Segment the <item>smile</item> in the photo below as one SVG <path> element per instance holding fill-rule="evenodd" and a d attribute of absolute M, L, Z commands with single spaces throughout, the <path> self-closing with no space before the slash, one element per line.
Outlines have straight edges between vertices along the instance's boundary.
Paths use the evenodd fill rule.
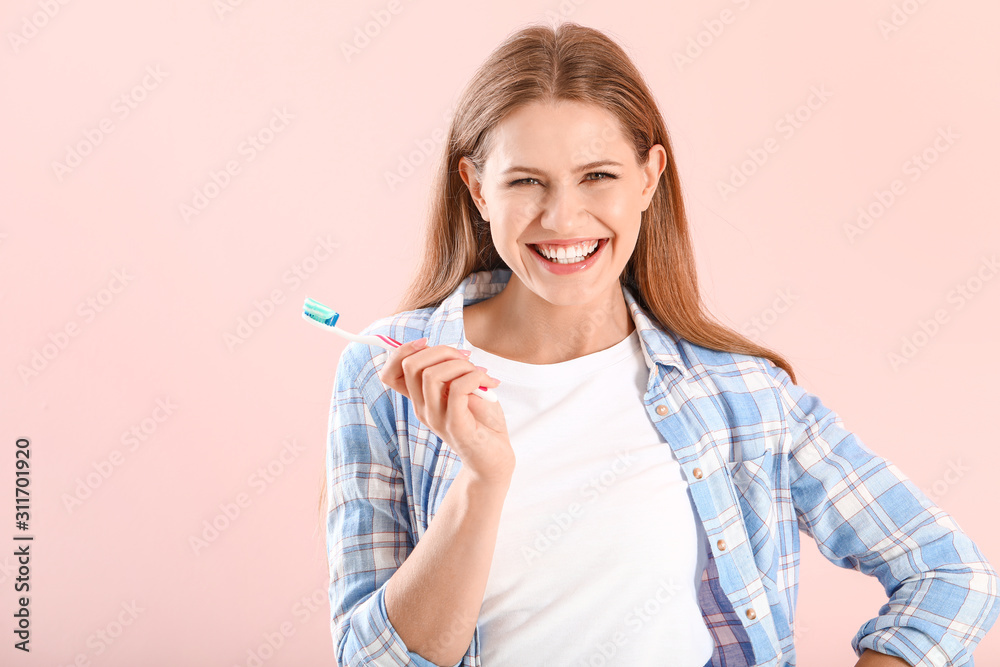
<path fill-rule="evenodd" d="M 549 246 L 545 250 L 534 244 L 527 244 L 542 266 L 552 273 L 559 275 L 565 275 L 582 272 L 594 265 L 599 259 L 608 243 L 608 237 L 574 245 L 569 247 Z"/>
<path fill-rule="evenodd" d="M 546 245 L 528 244 L 534 252 L 549 261 L 562 264 L 570 264 L 583 261 L 595 254 L 599 248 L 601 242 L 608 239 L 596 239 L 567 246 L 561 245 Z"/>

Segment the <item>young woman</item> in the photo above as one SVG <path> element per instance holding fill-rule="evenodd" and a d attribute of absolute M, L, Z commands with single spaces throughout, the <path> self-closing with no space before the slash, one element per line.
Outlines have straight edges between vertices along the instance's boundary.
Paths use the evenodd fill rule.
<path fill-rule="evenodd" d="M 861 666 L 972 665 L 972 651 L 999 614 L 996 574 L 973 541 L 890 462 L 871 452 L 820 399 L 799 387 L 787 361 L 708 317 L 701 303 L 677 171 L 663 119 L 643 78 L 620 47 L 597 30 L 566 23 L 557 28 L 531 27 L 514 34 L 480 67 L 456 109 L 437 183 L 423 264 L 399 312 L 364 329 L 406 342 L 390 353 L 351 342 L 338 362 L 327 455 L 331 626 L 338 664 L 496 667 L 537 665 L 718 667 L 795 665 L 794 629 L 800 529 L 814 539 L 830 562 L 878 578 L 889 598 L 851 641 Z M 472 394 L 481 385 L 498 395 L 496 403 Z"/>

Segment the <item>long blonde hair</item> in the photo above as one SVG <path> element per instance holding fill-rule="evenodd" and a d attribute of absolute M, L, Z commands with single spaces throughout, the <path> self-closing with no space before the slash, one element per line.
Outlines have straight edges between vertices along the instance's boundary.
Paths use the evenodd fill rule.
<path fill-rule="evenodd" d="M 566 100 L 594 104 L 614 114 L 633 143 L 637 164 L 646 163 L 650 147 L 660 143 L 666 150 L 667 163 L 649 207 L 643 212 L 636 247 L 619 280 L 628 287 L 642 308 L 656 324 L 697 345 L 716 350 L 762 357 L 786 371 L 795 383 L 793 368 L 780 354 L 762 346 L 712 318 L 703 305 L 698 288 L 695 261 L 677 172 L 664 120 L 642 76 L 621 47 L 599 30 L 568 22 L 555 27 L 535 25 L 520 29 L 494 50 L 472 78 L 456 105 L 445 147 L 445 155 L 436 172 L 421 264 L 397 308 L 399 312 L 439 305 L 470 273 L 508 267 L 496 251 L 487 224 L 482 218 L 459 171 L 459 160 L 468 156 L 480 174 L 492 147 L 492 132 L 512 111 L 528 103 Z M 321 515 L 327 502 L 325 479 L 319 503 Z"/>

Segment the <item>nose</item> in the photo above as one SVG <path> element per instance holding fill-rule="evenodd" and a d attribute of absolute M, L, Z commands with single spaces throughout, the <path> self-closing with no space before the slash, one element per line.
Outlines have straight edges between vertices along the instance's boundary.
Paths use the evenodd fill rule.
<path fill-rule="evenodd" d="M 554 186 L 546 195 L 542 202 L 541 225 L 545 228 L 551 230 L 560 236 L 565 237 L 571 236 L 573 229 L 585 223 L 587 214 L 584 199 L 576 189 L 571 187 Z"/>

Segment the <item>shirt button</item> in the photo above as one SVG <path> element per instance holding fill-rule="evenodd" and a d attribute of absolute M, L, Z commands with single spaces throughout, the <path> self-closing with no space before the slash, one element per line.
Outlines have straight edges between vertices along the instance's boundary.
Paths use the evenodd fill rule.
<path fill-rule="evenodd" d="M 717 541 L 717 546 L 720 551 L 725 551 L 727 547 L 725 540 L 721 539 Z"/>
<path fill-rule="evenodd" d="M 753 620 L 756 618 L 756 614 L 753 608 L 748 608 L 746 611 L 746 615 L 749 620 Z"/>
<path fill-rule="evenodd" d="M 661 416 L 666 414 L 670 410 L 669 409 L 665 404 L 661 404 L 656 407 L 656 410 L 657 414 L 661 415 Z"/>
<path fill-rule="evenodd" d="M 692 472 L 693 476 L 697 479 L 701 479 L 703 475 L 702 470 L 699 468 L 694 468 Z"/>

